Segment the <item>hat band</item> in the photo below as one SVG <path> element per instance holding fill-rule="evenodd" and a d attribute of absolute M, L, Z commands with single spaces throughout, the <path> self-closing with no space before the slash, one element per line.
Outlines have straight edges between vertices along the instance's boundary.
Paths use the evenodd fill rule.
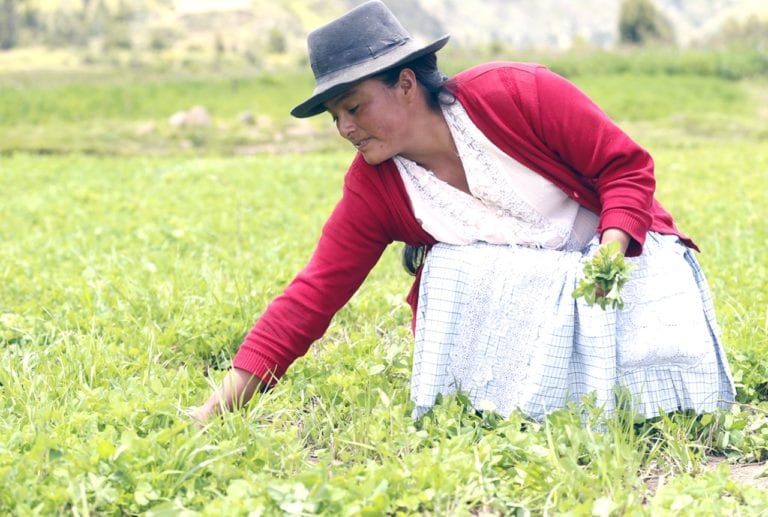
<path fill-rule="evenodd" d="M 339 54 L 333 56 L 333 60 L 344 64 L 343 66 L 331 67 L 326 68 L 322 74 L 316 74 L 316 80 L 319 80 L 337 72 L 355 66 L 372 58 L 375 59 L 391 51 L 408 43 L 411 39 L 406 37 L 393 40 L 388 40 L 378 41 L 376 46 L 369 46 L 348 48 Z"/>

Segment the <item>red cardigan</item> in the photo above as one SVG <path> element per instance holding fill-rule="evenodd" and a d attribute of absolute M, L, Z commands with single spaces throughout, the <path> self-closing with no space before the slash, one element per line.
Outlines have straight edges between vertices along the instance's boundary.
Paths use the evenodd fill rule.
<path fill-rule="evenodd" d="M 489 63 L 462 72 L 451 80 L 452 90 L 473 121 L 494 144 L 516 160 L 548 179 L 579 203 L 600 215 L 599 231 L 611 227 L 620 228 L 633 237 L 627 255 L 640 255 L 647 231 L 679 235 L 687 245 L 695 248 L 694 244 L 677 230 L 671 217 L 653 197 L 655 183 L 652 157 L 624 133 L 584 94 L 569 82 L 540 65 L 520 63 Z M 324 226 L 315 252 L 307 265 L 288 286 L 267 308 L 243 342 L 233 361 L 233 366 L 250 372 L 270 383 L 275 382 L 296 358 L 305 354 L 312 342 L 322 336 L 334 315 L 352 296 L 374 266 L 388 244 L 397 241 L 418 245 L 434 245 L 435 239 L 421 228 L 414 216 L 401 178 L 392 159 L 372 167 L 357 154 L 345 177 L 342 197 Z M 408 298 L 415 312 L 417 278 Z"/>

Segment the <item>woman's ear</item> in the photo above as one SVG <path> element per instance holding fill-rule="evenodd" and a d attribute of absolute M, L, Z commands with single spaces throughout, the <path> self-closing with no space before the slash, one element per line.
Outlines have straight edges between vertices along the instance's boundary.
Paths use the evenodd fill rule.
<path fill-rule="evenodd" d="M 417 90 L 417 82 L 415 74 L 412 70 L 408 68 L 403 68 L 400 72 L 398 83 L 398 87 L 404 95 L 412 97 Z"/>

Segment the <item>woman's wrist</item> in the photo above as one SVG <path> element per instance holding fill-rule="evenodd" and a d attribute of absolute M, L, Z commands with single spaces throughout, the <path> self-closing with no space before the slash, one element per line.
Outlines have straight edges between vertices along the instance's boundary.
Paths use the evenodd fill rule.
<path fill-rule="evenodd" d="M 609 243 L 614 241 L 619 243 L 621 253 L 625 254 L 632 239 L 630 235 L 624 231 L 618 228 L 607 228 L 602 232 L 600 241 L 601 245 Z"/>
<path fill-rule="evenodd" d="M 232 410 L 242 407 L 252 398 L 255 391 L 264 384 L 258 377 L 251 373 L 237 368 L 232 368 L 227 373 L 220 385 L 211 394 L 204 404 L 189 411 L 189 416 L 200 425 L 205 425 L 211 417 L 221 414 L 223 409 Z"/>
<path fill-rule="evenodd" d="M 262 385 L 261 379 L 248 371 L 234 367 L 229 370 L 222 383 L 220 390 L 221 391 L 219 406 L 223 405 L 229 410 L 238 409 L 242 407 L 251 399 L 253 395 Z"/>

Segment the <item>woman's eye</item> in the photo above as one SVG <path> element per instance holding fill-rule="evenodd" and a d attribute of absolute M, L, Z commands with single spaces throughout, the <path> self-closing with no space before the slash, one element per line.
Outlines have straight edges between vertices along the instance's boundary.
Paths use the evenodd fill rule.
<path fill-rule="evenodd" d="M 347 109 L 348 114 L 352 114 L 356 113 L 359 107 L 359 105 L 356 105 L 352 107 Z"/>

